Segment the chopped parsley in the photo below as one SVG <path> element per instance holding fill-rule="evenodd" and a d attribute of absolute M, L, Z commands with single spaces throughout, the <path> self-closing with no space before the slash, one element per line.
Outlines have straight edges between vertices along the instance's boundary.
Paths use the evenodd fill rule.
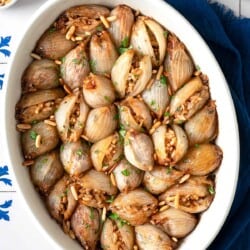
<path fill-rule="evenodd" d="M 154 100 L 153 99 L 150 103 L 150 106 L 152 106 L 156 105 L 156 101 Z"/>
<path fill-rule="evenodd" d="M 172 166 L 168 166 L 170 167 L 167 167 L 166 172 L 167 174 L 171 174 L 172 172 L 173 167 Z"/>
<path fill-rule="evenodd" d="M 120 47 L 127 48 L 129 45 L 129 37 L 125 37 L 121 42 L 121 43 Z"/>
<path fill-rule="evenodd" d="M 164 117 L 169 117 L 170 116 L 170 112 L 165 112 L 164 115 Z"/>
<path fill-rule="evenodd" d="M 109 216 L 110 219 L 117 221 L 119 226 L 121 227 L 126 224 L 128 224 L 128 222 L 127 221 L 120 218 L 118 214 L 114 213 L 111 213 Z"/>
<path fill-rule="evenodd" d="M 168 35 L 168 31 L 165 30 L 163 33 L 163 34 L 166 39 Z"/>
<path fill-rule="evenodd" d="M 165 75 L 161 75 L 160 79 L 160 83 L 163 85 L 167 85 L 167 79 Z"/>
<path fill-rule="evenodd" d="M 65 55 L 64 57 L 61 58 L 61 62 L 64 63 L 66 59 Z"/>
<path fill-rule="evenodd" d="M 130 175 L 130 171 L 127 169 L 125 169 L 120 172 L 125 176 L 129 176 Z"/>
<path fill-rule="evenodd" d="M 119 133 L 122 138 L 124 138 L 126 134 L 126 132 L 125 128 L 123 124 L 120 124 L 120 128 Z"/>
<path fill-rule="evenodd" d="M 201 70 L 200 66 L 196 64 L 195 67 L 197 71 L 200 71 Z"/>
<path fill-rule="evenodd" d="M 121 41 L 120 47 L 118 49 L 119 53 L 122 54 L 129 49 L 131 48 L 127 46 L 129 46 L 129 39 L 130 38 L 126 37 Z"/>
<path fill-rule="evenodd" d="M 214 187 L 210 185 L 208 188 L 209 193 L 212 195 L 216 194 L 215 193 Z"/>
<path fill-rule="evenodd" d="M 199 148 L 200 145 L 196 143 L 195 146 L 195 148 Z"/>
<path fill-rule="evenodd" d="M 118 120 L 119 118 L 119 113 L 116 113 L 113 118 L 114 120 Z"/>
<path fill-rule="evenodd" d="M 34 125 L 38 123 L 38 121 L 37 120 L 33 120 L 32 123 L 32 125 Z"/>
<path fill-rule="evenodd" d="M 64 147 L 63 143 L 60 147 L 60 151 L 61 153 L 64 149 Z"/>
<path fill-rule="evenodd" d="M 56 30 L 56 28 L 55 27 L 51 27 L 49 30 L 49 34 L 51 34 L 55 32 Z"/>
<path fill-rule="evenodd" d="M 30 131 L 30 137 L 32 140 L 36 140 L 36 137 L 39 135 L 34 131 Z"/>
<path fill-rule="evenodd" d="M 76 153 L 78 156 L 82 156 L 83 154 L 83 150 L 82 149 L 78 149 L 76 152 Z"/>
<path fill-rule="evenodd" d="M 96 61 L 95 60 L 91 60 L 89 61 L 90 67 L 92 72 L 96 72 Z"/>
<path fill-rule="evenodd" d="M 94 220 L 94 210 L 91 206 L 90 211 L 90 219 L 93 220 Z"/>
<path fill-rule="evenodd" d="M 111 103 L 111 101 L 110 97 L 105 95 L 104 98 L 107 102 Z"/>
<path fill-rule="evenodd" d="M 108 203 L 112 203 L 113 202 L 115 197 L 112 195 L 105 201 Z"/>
<path fill-rule="evenodd" d="M 103 31 L 103 26 L 102 25 L 98 25 L 96 28 L 97 31 Z"/>

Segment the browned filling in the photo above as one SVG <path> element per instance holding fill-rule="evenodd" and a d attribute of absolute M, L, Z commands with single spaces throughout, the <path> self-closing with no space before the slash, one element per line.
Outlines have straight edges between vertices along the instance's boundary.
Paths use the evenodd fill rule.
<path fill-rule="evenodd" d="M 73 109 L 69 119 L 69 127 L 70 129 L 74 128 L 75 125 L 80 114 L 80 103 L 76 103 Z"/>
<path fill-rule="evenodd" d="M 172 129 L 168 128 L 167 129 L 165 136 L 165 149 L 167 156 L 165 160 L 165 164 L 163 165 L 168 165 L 174 162 L 173 158 L 175 153 L 177 139 L 176 138 L 175 132 Z"/>
<path fill-rule="evenodd" d="M 203 86 L 201 90 L 197 92 L 185 101 L 182 105 L 178 107 L 174 114 L 174 120 L 179 123 L 181 123 L 187 120 L 190 116 L 192 109 L 193 109 L 201 102 L 203 98 L 206 94 L 208 90 L 208 86 Z"/>
<path fill-rule="evenodd" d="M 136 55 L 133 59 L 133 60 L 128 76 L 126 87 L 125 93 L 128 94 L 133 92 L 134 87 L 136 83 L 136 82 L 142 73 L 142 70 L 140 69 L 139 62 L 137 57 Z"/>
<path fill-rule="evenodd" d="M 157 41 L 155 36 L 147 26 L 147 30 L 150 40 L 154 53 L 156 59 L 157 65 L 158 63 L 160 58 L 159 49 L 159 45 Z"/>

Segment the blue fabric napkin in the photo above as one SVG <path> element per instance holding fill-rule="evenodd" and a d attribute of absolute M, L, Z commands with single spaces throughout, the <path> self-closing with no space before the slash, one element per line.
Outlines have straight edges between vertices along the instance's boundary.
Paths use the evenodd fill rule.
<path fill-rule="evenodd" d="M 219 234 L 209 248 L 209 250 L 249 250 L 250 248 L 250 151 L 250 19 L 244 18 L 238 18 L 234 16 L 233 12 L 227 9 L 223 6 L 216 3 L 210 3 L 205 0 L 165 0 L 187 18 L 191 24 L 195 27 L 205 40 L 214 54 L 221 67 L 230 88 L 237 114 L 240 136 L 240 168 L 239 177 L 236 194 L 234 200 L 230 213 L 224 225 Z"/>

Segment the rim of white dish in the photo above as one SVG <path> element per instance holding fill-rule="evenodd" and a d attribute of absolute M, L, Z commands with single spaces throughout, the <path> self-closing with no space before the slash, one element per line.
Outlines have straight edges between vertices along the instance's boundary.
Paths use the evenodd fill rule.
<path fill-rule="evenodd" d="M 167 3 L 162 0 L 144 0 L 140 10 L 146 15 L 151 16 L 151 12 L 145 11 L 147 5 L 157 8 L 158 16 L 152 15 L 154 18 L 176 34 L 183 42 L 187 47 L 196 62 L 197 53 L 194 48 L 197 43 L 207 62 L 211 62 L 213 71 L 215 69 L 216 79 L 221 85 L 219 86 L 225 96 L 223 97 L 229 111 L 228 118 L 231 122 L 227 127 L 230 133 L 229 137 L 233 141 L 234 145 L 226 145 L 230 151 L 233 149 L 234 154 L 230 156 L 230 162 L 233 167 L 228 177 L 231 184 L 227 186 L 227 190 L 228 194 L 224 194 L 225 196 L 219 197 L 217 193 L 211 207 L 204 213 L 214 213 L 218 211 L 213 211 L 215 201 L 224 198 L 223 203 L 223 210 L 219 214 L 219 218 L 212 222 L 214 228 L 208 228 L 202 233 L 210 236 L 206 237 L 199 233 L 199 243 L 194 241 L 193 233 L 198 231 L 197 227 L 188 237 L 188 241 L 192 242 L 197 249 L 204 249 L 208 247 L 215 238 L 224 223 L 229 212 L 233 201 L 236 189 L 239 169 L 239 136 L 238 127 L 235 110 L 230 92 L 223 74 L 213 54 L 201 36 L 189 22 L 176 10 Z M 9 93 L 13 87 L 11 70 L 15 65 L 18 60 L 18 49 L 25 41 L 27 34 L 31 33 L 30 29 L 35 26 L 42 17 L 46 11 L 60 3 L 64 6 L 64 10 L 71 6 L 82 4 L 93 4 L 110 5 L 114 6 L 120 4 L 126 4 L 132 7 L 139 4 L 137 1 L 129 0 L 124 1 L 120 0 L 76 0 L 72 1 L 62 0 L 52 0 L 44 3 L 32 16 L 21 40 L 19 41 L 16 52 L 10 63 L 9 72 L 7 72 L 7 85 L 5 95 Z M 16 171 L 13 171 L 15 176 L 18 190 L 22 197 L 26 209 L 29 213 L 31 217 L 40 230 L 49 240 L 54 247 L 63 248 L 59 241 L 54 240 L 46 229 L 43 221 L 39 221 L 38 216 L 31 211 L 34 206 L 29 199 L 29 194 L 25 193 L 23 190 L 21 181 L 17 175 Z M 18 167 L 22 166 L 14 166 L 14 162 L 10 151 L 13 146 L 8 139 L 15 128 L 15 123 L 10 125 L 9 120 L 13 120 L 14 112 L 10 112 L 9 108 L 13 104 L 9 98 L 5 98 L 4 107 L 4 120 L 5 142 L 7 146 L 7 159 L 11 166 Z M 167 18 L 173 18 L 179 25 L 172 29 L 164 20 Z M 60 10 L 57 14 L 53 15 L 51 23 L 61 12 Z M 206 65 L 202 65 L 204 69 L 204 73 L 207 73 Z M 164 17 L 164 11 L 167 12 L 168 17 Z M 189 250 L 181 245 L 180 249 Z M 218 185 L 221 183 L 217 183 L 218 188 L 226 188 Z M 211 73 L 209 77 L 210 82 L 212 77 Z M 187 35 L 184 38 L 184 30 Z M 194 43 L 191 43 L 191 38 Z M 49 26 L 47 25 L 44 30 Z"/>

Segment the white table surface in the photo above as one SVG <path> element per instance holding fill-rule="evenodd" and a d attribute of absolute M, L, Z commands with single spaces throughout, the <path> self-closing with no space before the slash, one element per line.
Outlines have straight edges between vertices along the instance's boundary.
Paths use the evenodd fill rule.
<path fill-rule="evenodd" d="M 5 212 L 6 215 L 4 220 L 0 215 L 0 250 L 43 250 L 52 249 L 52 247 L 46 238 L 42 235 L 40 233 L 34 224 L 30 219 L 27 212 L 24 208 L 16 187 L 12 171 L 11 166 L 7 166 L 8 174 L 2 175 L 1 177 L 1 170 L 7 164 L 3 154 L 4 146 L 1 140 L 2 136 L 0 134 L 0 209 Z M 0 11 L 0 39 L 5 38 L 6 47 L 5 45 L 0 49 L 6 49 L 10 51 L 10 56 L 0 53 L 0 120 L 3 116 L 2 111 L 4 94 L 3 93 L 5 81 L 3 76 L 8 68 L 8 64 L 11 56 L 15 52 L 17 42 L 19 39 L 25 26 L 28 22 L 30 17 L 39 6 L 47 0 L 19 0 L 14 6 L 7 10 Z M 222 3 L 234 10 L 236 15 L 244 15 L 250 17 L 250 0 L 218 0 Z M 1 179 L 2 178 L 5 178 L 5 184 Z M 2 206 L 5 202 L 5 208 Z M 11 37 L 9 42 L 8 37 Z"/>

